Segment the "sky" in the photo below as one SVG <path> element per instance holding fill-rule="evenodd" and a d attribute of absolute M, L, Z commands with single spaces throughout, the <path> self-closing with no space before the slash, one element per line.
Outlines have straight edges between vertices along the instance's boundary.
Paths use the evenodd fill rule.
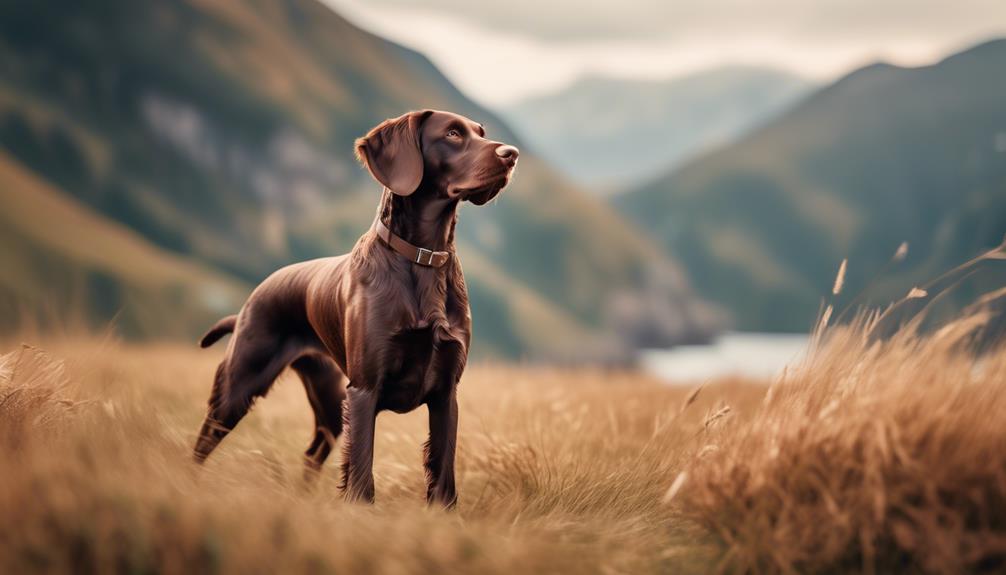
<path fill-rule="evenodd" d="M 878 60 L 909 66 L 930 64 L 948 54 L 993 37 L 1006 36 L 1006 0 L 621 0 L 617 1 L 551 0 L 323 0 L 356 25 L 425 54 L 465 93 L 488 106 L 502 107 L 536 95 L 557 91 L 586 74 L 659 80 L 726 65 L 756 65 L 785 70 L 823 82 Z"/>

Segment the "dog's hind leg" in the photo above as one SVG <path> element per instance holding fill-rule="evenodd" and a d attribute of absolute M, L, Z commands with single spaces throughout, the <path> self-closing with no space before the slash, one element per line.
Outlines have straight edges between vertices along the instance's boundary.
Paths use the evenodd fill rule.
<path fill-rule="evenodd" d="M 230 356 L 222 362 L 217 370 L 207 412 L 194 448 L 193 456 L 198 463 L 202 463 L 216 447 L 247 413 L 257 398 L 265 395 L 280 373 L 300 351 L 271 338 L 243 338 L 239 335 Z"/>
<path fill-rule="evenodd" d="M 199 463 L 203 462 L 227 433 L 230 428 L 225 428 L 223 422 L 218 421 L 211 414 L 221 415 L 219 409 L 215 407 L 220 404 L 227 377 L 227 358 L 218 365 L 210 397 L 208 402 L 209 406 L 194 447 L 193 458 Z"/>
<path fill-rule="evenodd" d="M 303 383 L 315 417 L 315 427 L 313 439 L 305 454 L 305 478 L 310 479 L 314 477 L 330 454 L 338 437 L 341 433 L 343 424 L 342 403 L 346 396 L 342 383 L 342 375 L 334 361 L 323 354 L 309 354 L 297 359 L 290 365 L 298 374 Z"/>

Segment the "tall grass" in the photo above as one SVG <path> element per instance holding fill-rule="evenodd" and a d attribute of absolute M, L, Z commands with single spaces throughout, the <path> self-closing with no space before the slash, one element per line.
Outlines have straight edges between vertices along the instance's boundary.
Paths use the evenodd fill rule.
<path fill-rule="evenodd" d="M 301 454 L 310 441 L 313 420 L 299 381 L 286 375 L 201 469 L 192 465 L 189 451 L 203 413 L 218 354 L 178 346 L 130 345 L 107 341 L 78 339 L 47 341 L 45 349 L 16 347 L 0 363 L 0 397 L 23 398 L 5 403 L 3 435 L 18 429 L 19 440 L 0 443 L 0 572 L 237 572 L 448 573 L 705 571 L 712 540 L 660 500 L 701 423 L 702 413 L 726 395 L 737 405 L 756 405 L 762 389 L 728 382 L 707 388 L 684 415 L 679 412 L 688 390 L 667 387 L 633 373 L 487 365 L 470 368 L 460 391 L 459 509 L 452 514 L 425 507 L 421 447 L 426 437 L 426 413 L 382 414 L 378 419 L 375 469 L 378 503 L 373 507 L 342 503 L 335 461 L 330 461 L 314 485 L 303 481 Z"/>
<path fill-rule="evenodd" d="M 987 294 L 943 326 L 926 325 L 929 305 L 950 290 L 977 265 L 1006 256 L 1006 242 L 909 294 L 884 312 L 863 313 L 849 324 L 829 328 L 832 306 L 826 307 L 812 338 L 814 348 L 805 361 L 772 383 L 759 407 L 742 420 L 729 423 L 699 445 L 682 476 L 680 500 L 683 513 L 717 535 L 722 553 L 718 566 L 729 571 L 787 573 L 832 571 L 957 573 L 1006 571 L 1006 351 L 993 341 L 1002 329 L 1005 288 Z M 847 262 L 843 259 L 832 294 L 840 294 Z"/>
<path fill-rule="evenodd" d="M 496 365 L 473 366 L 462 381 L 458 511 L 450 513 L 424 507 L 420 447 L 425 438 L 425 412 L 379 417 L 375 468 L 378 502 L 372 507 L 342 503 L 334 461 L 313 484 L 303 479 L 300 454 L 310 441 L 312 417 L 299 382 L 286 376 L 201 469 L 191 464 L 189 454 L 218 354 L 178 346 L 132 345 L 97 339 L 55 339 L 42 349 L 8 344 L 0 365 L 0 572 L 339 572 L 343 573 L 676 572 L 974 572 L 1006 570 L 1006 356 L 998 349 L 975 356 L 972 343 L 989 318 L 984 306 L 925 336 L 905 328 L 890 340 L 873 338 L 876 315 L 817 333 L 817 351 L 773 382 L 719 381 L 697 388 L 668 387 L 631 372 Z"/>
<path fill-rule="evenodd" d="M 831 571 L 960 573 L 1006 569 L 1006 355 L 992 352 L 977 362 L 963 350 L 977 322 L 961 321 L 925 338 L 905 332 L 888 341 L 869 343 L 867 321 L 832 331 L 820 352 L 776 382 L 750 417 L 735 422 L 709 438 L 704 455 L 696 457 L 688 472 L 692 480 L 679 497 L 685 513 L 716 534 L 723 548 L 722 565 L 733 571 L 778 572 L 810 572 Z"/>

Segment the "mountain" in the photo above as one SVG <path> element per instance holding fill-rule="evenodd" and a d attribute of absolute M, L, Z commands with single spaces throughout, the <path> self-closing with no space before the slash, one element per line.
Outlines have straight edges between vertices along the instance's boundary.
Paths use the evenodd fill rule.
<path fill-rule="evenodd" d="M 746 131 L 783 111 L 812 89 L 808 80 L 775 70 L 749 67 L 725 67 L 664 81 L 650 81 L 596 77 L 585 77 L 559 92 L 520 102 L 504 110 L 503 116 L 532 147 L 577 182 L 601 192 L 640 184 L 708 149 L 733 140 Z"/>
<path fill-rule="evenodd" d="M 452 110 L 483 121 L 492 137 L 522 145 L 501 121 L 463 96 L 425 57 L 358 29 L 315 0 L 192 0 L 175 2 L 96 0 L 68 3 L 44 0 L 0 5 L 0 144 L 6 155 L 80 211 L 125 229 L 164 252 L 250 286 L 285 263 L 348 251 L 373 218 L 380 189 L 353 160 L 352 141 L 382 119 L 424 107 Z M 464 209 L 458 233 L 471 290 L 476 336 L 473 352 L 485 355 L 540 357 L 581 356 L 619 347 L 630 337 L 653 333 L 652 318 L 626 311 L 619 301 L 660 293 L 663 306 L 683 310 L 656 330 L 663 342 L 701 337 L 713 327 L 712 315 L 691 292 L 677 264 L 609 207 L 590 198 L 526 152 L 511 187 L 491 207 Z M 92 239 L 73 226 L 57 230 L 71 241 L 88 246 Z M 41 281 L 27 287 L 45 298 L 53 286 Z M 32 307 L 16 295 L 6 306 Z M 200 320 L 187 327 L 194 334 L 208 325 Z M 110 274 L 105 282 L 119 290 L 120 278 Z M 85 314 L 111 317 L 111 307 Z M 17 187 L 15 194 L 32 194 L 30 187 Z"/>
<path fill-rule="evenodd" d="M 963 261 L 1000 243 L 1006 228 L 1006 54 L 1006 40 L 987 42 L 930 66 L 908 69 L 881 63 L 860 69 L 806 99 L 792 110 L 735 143 L 702 157 L 615 200 L 618 206 L 682 259 L 698 291 L 729 309 L 740 328 L 759 330 L 805 330 L 811 323 L 824 294 L 828 294 L 842 258 L 850 259 L 843 298 L 851 297 L 870 283 L 869 277 L 880 274 L 865 296 L 877 302 L 888 301 Z M 903 264 L 887 265 L 902 241 L 909 242 L 910 252 Z"/>
<path fill-rule="evenodd" d="M 8 272 L 0 276 L 0 329 L 7 331 L 37 328 L 63 330 L 102 328 L 113 316 L 121 334 L 136 337 L 187 335 L 194 324 L 206 324 L 240 303 L 248 287 L 201 265 L 157 248 L 131 230 L 85 209 L 0 151 L 0 242 L 5 247 L 0 254 L 0 266 Z"/>

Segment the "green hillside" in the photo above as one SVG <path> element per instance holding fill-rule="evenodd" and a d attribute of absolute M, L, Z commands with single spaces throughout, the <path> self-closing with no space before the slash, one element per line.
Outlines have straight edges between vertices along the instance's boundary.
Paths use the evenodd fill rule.
<path fill-rule="evenodd" d="M 879 302 L 905 294 L 913 286 L 1001 242 L 1006 223 L 1006 41 L 987 42 L 929 67 L 909 69 L 880 64 L 859 70 L 805 100 L 794 109 L 735 144 L 709 154 L 668 175 L 616 199 L 617 206 L 646 226 L 682 260 L 699 292 L 728 307 L 741 329 L 806 330 L 844 257 L 850 259 L 845 294 L 855 294 L 882 268 L 904 240 L 910 243 L 908 260 L 884 273 L 867 295 Z"/>
<path fill-rule="evenodd" d="M 250 285 L 288 262 L 347 251 L 372 219 L 380 190 L 353 161 L 351 141 L 383 118 L 421 107 L 455 110 L 484 122 L 493 137 L 522 144 L 496 118 L 464 97 L 422 56 L 357 29 L 315 0 L 192 0 L 185 2 L 102 0 L 68 3 L 45 1 L 0 5 L 0 144 L 12 157 L 79 203 L 126 226 L 163 249 L 203 263 Z M 459 230 L 472 292 L 477 352 L 513 356 L 565 355 L 571 348 L 585 355 L 611 346 L 612 301 L 660 289 L 663 298 L 692 311 L 687 322 L 661 330 L 664 342 L 702 337 L 713 325 L 672 261 L 615 213 L 563 180 L 530 154 L 523 154 L 515 183 L 492 207 L 464 210 Z M 619 342 L 633 335 L 620 320 Z"/>
<path fill-rule="evenodd" d="M 0 267 L 6 271 L 0 278 L 0 328 L 6 330 L 25 329 L 103 329 L 111 317 L 122 335 L 141 337 L 196 337 L 198 326 L 211 321 L 240 302 L 248 288 L 200 265 L 161 250 L 126 228 L 95 214 L 55 189 L 0 152 L 0 244 Z"/>

